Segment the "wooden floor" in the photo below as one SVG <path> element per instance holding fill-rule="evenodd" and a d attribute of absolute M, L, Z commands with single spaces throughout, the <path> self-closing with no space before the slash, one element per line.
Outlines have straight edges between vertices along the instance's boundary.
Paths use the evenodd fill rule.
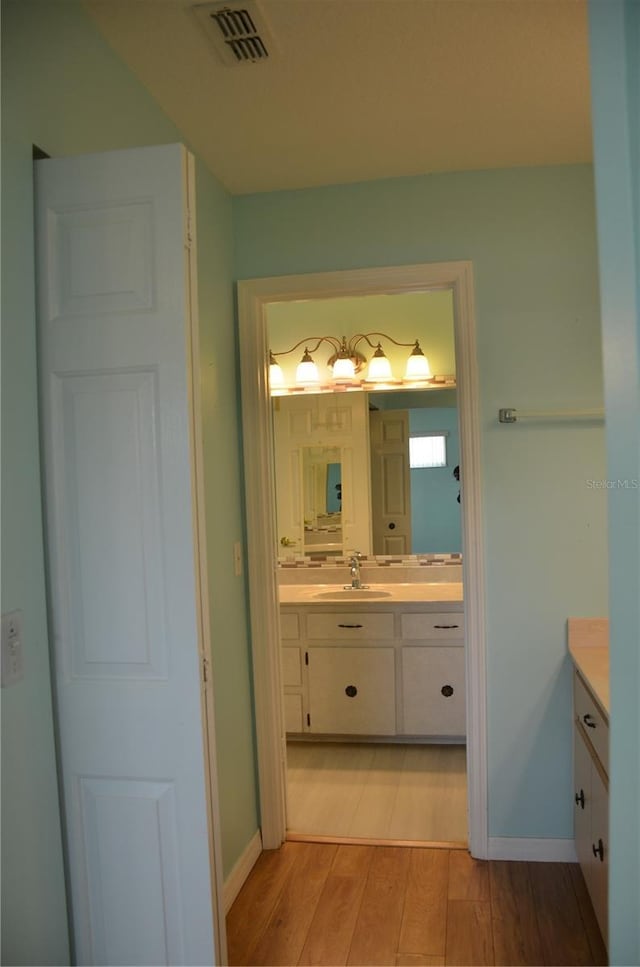
<path fill-rule="evenodd" d="M 227 917 L 230 965 L 502 965 L 605 965 L 606 956 L 579 867 L 567 864 L 484 862 L 474 861 L 465 850 L 390 847 L 288 842 L 278 851 L 263 852 Z"/>
<path fill-rule="evenodd" d="M 467 843 L 466 749 L 461 745 L 399 745 L 389 744 L 290 742 L 287 747 L 287 828 L 290 833 L 363 839 Z"/>

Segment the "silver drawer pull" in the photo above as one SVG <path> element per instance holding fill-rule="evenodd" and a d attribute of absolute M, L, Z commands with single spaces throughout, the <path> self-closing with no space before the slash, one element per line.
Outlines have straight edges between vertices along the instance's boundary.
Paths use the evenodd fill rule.
<path fill-rule="evenodd" d="M 595 729 L 597 727 L 597 723 L 592 718 L 591 714 L 588 713 L 583 716 L 583 721 L 587 727 Z"/>
<path fill-rule="evenodd" d="M 341 624 L 343 623 L 339 624 L 338 625 L 339 628 L 352 629 L 356 629 L 361 628 L 364 626 L 361 624 Z"/>
<path fill-rule="evenodd" d="M 459 628 L 459 624 L 449 624 L 445 625 L 435 624 L 433 627 L 436 629 L 446 630 L 451 629 L 455 629 Z"/>

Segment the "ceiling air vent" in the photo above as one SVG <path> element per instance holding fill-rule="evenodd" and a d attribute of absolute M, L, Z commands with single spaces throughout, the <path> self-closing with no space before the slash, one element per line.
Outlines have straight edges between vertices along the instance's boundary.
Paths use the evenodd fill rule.
<path fill-rule="evenodd" d="M 240 0 L 240 2 L 217 2 L 199 5 L 193 8 L 195 14 L 204 28 L 222 62 L 229 66 L 267 61 L 273 55 L 274 47 L 273 39 L 256 0 Z"/>

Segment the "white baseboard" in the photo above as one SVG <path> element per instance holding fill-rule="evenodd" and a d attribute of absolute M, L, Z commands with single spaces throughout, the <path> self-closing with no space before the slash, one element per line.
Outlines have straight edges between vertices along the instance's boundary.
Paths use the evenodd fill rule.
<path fill-rule="evenodd" d="M 262 851 L 262 840 L 260 830 L 257 830 L 224 882 L 223 891 L 223 899 L 225 914 L 228 912 Z"/>
<path fill-rule="evenodd" d="M 501 838 L 497 837 L 489 837 L 489 859 L 498 860 L 551 862 L 577 862 L 574 839 Z"/>

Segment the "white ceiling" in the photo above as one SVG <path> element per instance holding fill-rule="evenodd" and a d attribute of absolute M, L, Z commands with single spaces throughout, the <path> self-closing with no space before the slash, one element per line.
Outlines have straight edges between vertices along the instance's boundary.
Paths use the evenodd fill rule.
<path fill-rule="evenodd" d="M 228 190 L 235 194 L 333 184 L 444 171 L 583 162 L 591 160 L 591 141 L 586 0 L 261 0 L 261 9 L 276 42 L 276 52 L 267 62 L 229 68 L 222 64 L 192 12 L 192 0 L 84 0 L 109 44 L 125 61 Z"/>

